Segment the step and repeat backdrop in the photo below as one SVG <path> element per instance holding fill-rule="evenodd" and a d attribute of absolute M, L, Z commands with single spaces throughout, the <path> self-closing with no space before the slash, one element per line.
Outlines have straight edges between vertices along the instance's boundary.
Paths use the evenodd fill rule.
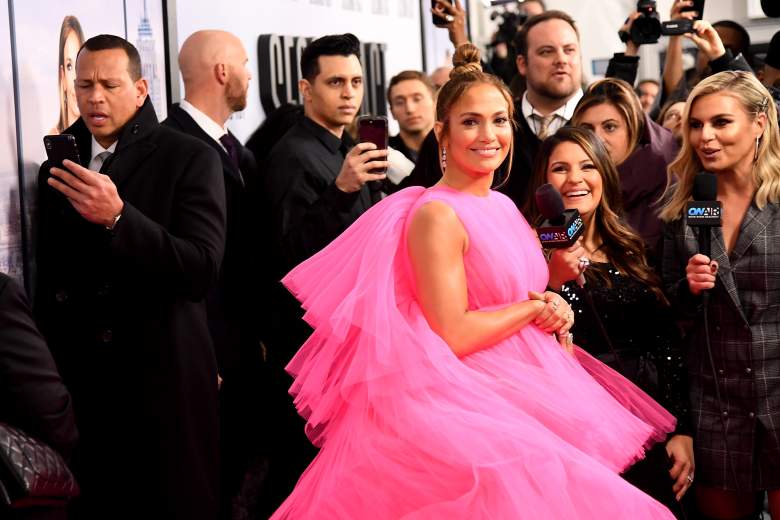
<path fill-rule="evenodd" d="M 366 88 L 363 113 L 386 114 L 385 91 L 388 78 L 404 69 L 432 70 L 446 61 L 448 50 L 446 31 L 430 28 L 429 0 L 224 0 L 218 3 L 203 0 L 0 0 L 0 47 L 0 107 L 6 115 L 0 127 L 0 269 L 25 282 L 29 291 L 33 277 L 38 169 L 46 157 L 42 141 L 44 135 L 62 132 L 79 117 L 74 88 L 76 53 L 86 38 L 106 32 L 123 36 L 139 48 L 153 103 L 160 119 L 166 118 L 168 104 L 178 101 L 183 92 L 175 61 L 176 51 L 187 36 L 199 29 L 224 29 L 242 39 L 250 58 L 251 81 L 247 110 L 234 115 L 228 126 L 244 141 L 260 124 L 268 111 L 284 102 L 298 102 L 298 57 L 310 40 L 325 34 L 351 32 L 361 39 Z"/>

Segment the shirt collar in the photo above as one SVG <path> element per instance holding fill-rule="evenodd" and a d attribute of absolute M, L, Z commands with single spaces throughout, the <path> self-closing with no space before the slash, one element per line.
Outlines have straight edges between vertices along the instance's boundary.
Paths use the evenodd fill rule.
<path fill-rule="evenodd" d="M 352 141 L 345 129 L 342 135 L 342 139 L 340 139 L 328 130 L 305 115 L 301 121 L 301 125 L 321 141 L 320 142 L 332 153 L 336 153 L 343 145 L 349 147 Z"/>
<path fill-rule="evenodd" d="M 194 106 L 185 99 L 180 101 L 180 106 L 185 112 L 189 114 L 198 126 L 208 135 L 217 142 L 220 143 L 220 138 L 224 135 L 228 133 L 226 127 L 219 124 Z"/>
<path fill-rule="evenodd" d="M 564 104 L 550 114 L 562 119 L 567 122 L 571 120 L 575 109 L 583 94 L 582 90 L 578 89 L 576 93 Z M 527 96 L 527 92 L 525 92 L 522 97 L 521 108 L 523 117 L 532 125 L 534 116 L 539 117 L 545 117 L 535 109 L 528 100 Z"/>
<path fill-rule="evenodd" d="M 108 148 L 104 148 L 95 138 L 93 134 L 91 137 L 91 155 L 90 160 L 87 164 L 91 163 L 95 158 L 95 157 L 101 153 L 106 152 L 114 153 L 116 149 L 118 141 L 114 141 Z"/>

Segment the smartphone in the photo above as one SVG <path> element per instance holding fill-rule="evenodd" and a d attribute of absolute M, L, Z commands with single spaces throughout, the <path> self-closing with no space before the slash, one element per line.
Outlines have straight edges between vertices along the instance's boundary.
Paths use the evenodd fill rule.
<path fill-rule="evenodd" d="M 442 28 L 447 26 L 449 22 L 443 17 L 435 14 L 433 14 L 433 24 L 438 27 Z M 431 7 L 435 8 L 438 2 L 446 4 L 454 5 L 455 0 L 431 0 Z"/>
<path fill-rule="evenodd" d="M 368 115 L 364 116 L 360 116 L 357 121 L 358 139 L 359 142 L 370 142 L 375 144 L 378 149 L 387 149 L 389 136 L 388 133 L 388 119 L 384 116 L 375 116 Z M 381 174 L 386 173 L 386 169 L 375 169 L 370 173 L 377 173 Z"/>
<path fill-rule="evenodd" d="M 78 149 L 75 137 L 70 134 L 60 134 L 58 135 L 48 135 L 44 136 L 43 140 L 50 166 L 65 169 L 62 162 L 67 159 L 81 165 Z"/>
<path fill-rule="evenodd" d="M 693 20 L 680 19 L 678 20 L 670 20 L 661 23 L 661 34 L 667 36 L 680 35 L 694 32 L 693 27 Z"/>
<path fill-rule="evenodd" d="M 680 10 L 681 12 L 692 11 L 697 12 L 697 16 L 693 19 L 698 20 L 702 19 L 704 8 L 705 0 L 693 0 L 693 5 L 691 6 L 685 7 Z"/>

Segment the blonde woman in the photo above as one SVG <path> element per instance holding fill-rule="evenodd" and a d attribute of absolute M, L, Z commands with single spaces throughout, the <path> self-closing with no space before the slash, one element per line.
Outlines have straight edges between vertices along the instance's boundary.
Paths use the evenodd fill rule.
<path fill-rule="evenodd" d="M 780 255 L 776 246 L 780 235 L 780 146 L 776 108 L 768 92 L 752 74 L 741 72 L 721 72 L 698 83 L 689 97 L 682 120 L 683 149 L 669 168 L 669 175 L 679 179 L 660 215 L 667 223 L 664 240 L 663 279 L 669 296 L 682 317 L 693 318 L 688 364 L 697 468 L 697 503 L 705 518 L 738 519 L 754 514 L 757 496 L 767 490 L 773 516 L 780 516 L 780 336 Z M 723 205 L 722 228 L 713 229 L 712 257 L 699 254 L 696 236 L 683 217 L 685 203 L 691 199 L 694 176 L 703 170 L 717 174 L 717 198 Z M 700 305 L 702 292 L 709 291 L 709 338 L 718 386 L 714 384 Z"/>

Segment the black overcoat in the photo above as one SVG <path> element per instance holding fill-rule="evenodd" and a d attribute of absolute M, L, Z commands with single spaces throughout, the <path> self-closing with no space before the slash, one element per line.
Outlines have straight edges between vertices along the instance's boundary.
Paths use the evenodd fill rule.
<path fill-rule="evenodd" d="M 116 185 L 124 204 L 123 215 L 113 231 L 85 221 L 60 193 L 46 185 L 49 165 L 44 163 L 39 174 L 36 315 L 72 396 L 81 440 L 74 456 L 74 469 L 83 488 L 78 518 L 123 518 L 212 519 L 216 517 L 218 458 L 217 366 L 207 324 L 204 297 L 217 280 L 225 239 L 225 190 L 218 153 L 200 141 L 160 125 L 149 99 L 123 129 L 106 171 Z M 91 135 L 81 118 L 65 132 L 76 136 L 82 162 L 86 164 L 91 156 Z"/>

